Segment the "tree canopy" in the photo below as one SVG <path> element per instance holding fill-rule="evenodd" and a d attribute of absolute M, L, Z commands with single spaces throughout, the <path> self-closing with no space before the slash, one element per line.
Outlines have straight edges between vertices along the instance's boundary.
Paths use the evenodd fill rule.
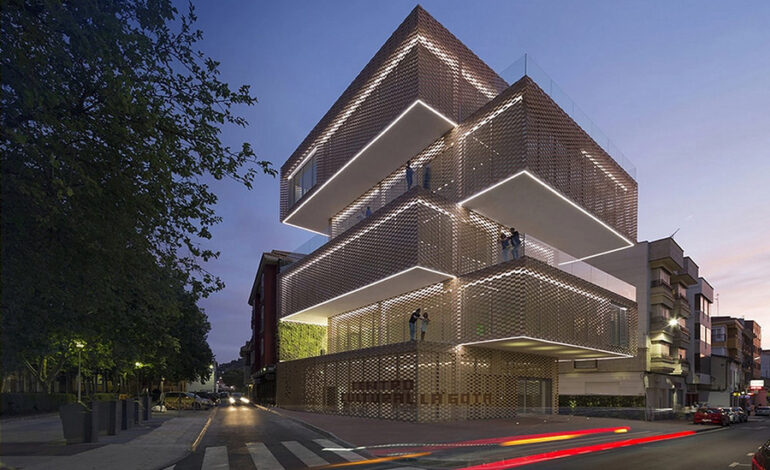
<path fill-rule="evenodd" d="M 153 363 L 156 371 L 175 378 L 192 380 L 206 373 L 213 356 L 205 339 L 210 327 L 196 300 L 224 287 L 220 279 L 201 266 L 219 254 L 208 243 L 211 227 L 220 221 L 214 209 L 218 198 L 206 182 L 230 177 L 249 188 L 258 174 L 276 175 L 269 162 L 258 159 L 248 142 L 233 149 L 221 140 L 222 127 L 248 125 L 234 110 L 257 102 L 246 85 L 234 88 L 220 79 L 219 63 L 197 49 L 203 34 L 193 26 L 196 20 L 193 8 L 181 14 L 168 0 L 63 1 L 51 0 L 5 0 L 1 12 L 0 50 L 2 73 L 2 138 L 0 142 L 2 181 L 2 324 L 4 369 L 26 365 L 48 387 L 58 371 L 70 364 L 79 341 L 101 366 L 120 373 L 131 369 L 134 362 Z"/>

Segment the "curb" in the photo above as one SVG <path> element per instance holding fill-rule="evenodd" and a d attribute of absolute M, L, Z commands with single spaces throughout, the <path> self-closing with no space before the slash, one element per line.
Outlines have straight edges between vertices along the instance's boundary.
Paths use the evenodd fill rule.
<path fill-rule="evenodd" d="M 206 422 L 197 437 L 193 442 L 190 447 L 190 452 L 194 452 L 204 436 L 208 429 L 219 407 L 212 407 Z"/>
<path fill-rule="evenodd" d="M 298 418 L 292 417 L 284 414 L 272 408 L 269 408 L 255 403 L 254 405 L 261 410 L 272 413 L 285 419 L 287 419 L 297 423 L 310 430 L 340 443 L 348 447 L 353 448 L 358 447 L 351 443 L 337 436 L 329 431 L 323 429 Z M 364 454 L 371 459 L 372 455 L 366 450 L 362 449 L 360 450 L 356 450 L 356 452 Z"/>

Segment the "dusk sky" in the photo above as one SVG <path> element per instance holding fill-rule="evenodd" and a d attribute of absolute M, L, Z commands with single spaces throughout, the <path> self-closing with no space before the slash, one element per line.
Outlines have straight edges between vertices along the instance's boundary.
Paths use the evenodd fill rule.
<path fill-rule="evenodd" d="M 770 2 L 638 1 L 508 1 L 495 2 L 425 1 L 420 4 L 497 72 L 501 72 L 527 52 L 612 140 L 636 166 L 639 189 L 638 240 L 655 240 L 677 232 L 675 239 L 700 267 L 700 274 L 714 286 L 720 300 L 711 313 L 756 319 L 763 327 L 763 348 L 770 348 L 770 136 Z M 277 170 L 417 3 L 413 1 L 390 1 L 222 2 L 195 1 L 199 28 L 204 30 L 203 51 L 221 62 L 222 78 L 234 86 L 250 84 L 260 103 L 241 111 L 251 124 L 245 129 L 228 129 L 223 139 L 234 148 L 244 141 L 251 142 L 260 158 L 272 161 Z M 251 192 L 230 181 L 212 184 L 219 196 L 217 211 L 225 220 L 213 230 L 212 247 L 221 250 L 221 257 L 206 267 L 225 281 L 227 288 L 202 302 L 213 327 L 208 340 L 220 363 L 239 357 L 238 350 L 250 336 L 248 296 L 262 251 L 295 249 L 313 234 L 279 223 L 279 179 L 262 175 Z"/>

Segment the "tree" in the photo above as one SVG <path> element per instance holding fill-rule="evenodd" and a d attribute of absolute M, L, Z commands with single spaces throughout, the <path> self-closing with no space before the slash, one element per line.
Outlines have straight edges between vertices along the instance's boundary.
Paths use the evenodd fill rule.
<path fill-rule="evenodd" d="M 239 391 L 243 391 L 244 387 L 244 379 L 242 370 L 236 369 L 232 369 L 225 372 L 222 376 L 222 381 L 227 385 L 233 387 Z"/>
<path fill-rule="evenodd" d="M 0 141 L 0 160 L 2 175 L 2 315 L 4 369 L 25 365 L 47 389 L 73 356 L 75 340 L 110 351 L 107 361 L 117 370 L 127 370 L 139 356 L 155 353 L 178 337 L 169 329 L 158 335 L 153 326 L 169 324 L 191 311 L 189 303 L 224 286 L 218 278 L 200 267 L 219 253 L 202 243 L 210 237 L 210 228 L 220 220 L 213 208 L 218 199 L 205 182 L 209 179 L 231 178 L 250 188 L 257 173 L 276 174 L 270 163 L 257 158 L 248 142 L 233 150 L 221 141 L 222 126 L 247 126 L 246 120 L 234 113 L 235 106 L 256 104 L 247 85 L 234 89 L 219 79 L 219 64 L 195 48 L 203 33 L 194 28 L 194 10 L 181 15 L 168 0 L 121 0 L 102 2 L 6 0 L 0 13 L 0 65 L 2 69 L 2 137 Z M 180 300 L 179 284 L 190 292 L 191 298 Z M 205 330 L 198 321 L 197 336 Z"/>

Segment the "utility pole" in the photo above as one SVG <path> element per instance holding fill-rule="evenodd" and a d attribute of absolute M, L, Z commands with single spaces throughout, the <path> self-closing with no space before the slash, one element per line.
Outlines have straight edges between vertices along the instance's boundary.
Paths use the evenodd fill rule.
<path fill-rule="evenodd" d="M 81 354 L 82 350 L 86 345 L 82 342 L 76 340 L 75 345 L 78 350 L 78 364 L 77 387 L 77 399 L 78 403 L 82 403 L 81 398 L 81 381 L 82 383 L 81 374 Z"/>

